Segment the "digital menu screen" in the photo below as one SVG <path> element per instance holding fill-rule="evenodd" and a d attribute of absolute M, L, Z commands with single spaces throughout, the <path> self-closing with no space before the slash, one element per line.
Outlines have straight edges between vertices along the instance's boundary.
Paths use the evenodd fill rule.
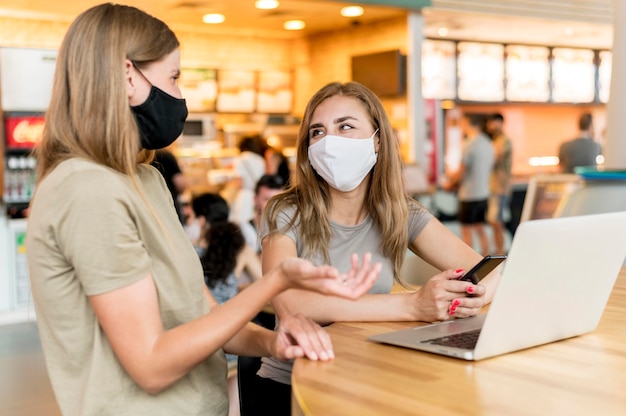
<path fill-rule="evenodd" d="M 458 65 L 457 69 L 458 79 L 458 99 L 468 101 L 477 101 L 498 102 L 504 100 L 504 45 L 499 44 L 468 42 L 460 42 L 458 45 Z"/>
<path fill-rule="evenodd" d="M 506 55 L 505 70 L 506 68 L 506 99 L 510 101 L 535 102 L 548 102 L 550 97 L 550 53 L 548 48 L 544 47 L 517 45 L 507 45 L 505 49 Z"/>
<path fill-rule="evenodd" d="M 601 102 L 606 103 L 608 102 L 610 95 L 610 89 L 612 66 L 612 52 L 608 51 L 600 51 L 599 54 L 598 79 L 598 97 Z"/>
<path fill-rule="evenodd" d="M 456 43 L 451 41 L 426 40 L 422 43 L 422 60 L 421 65 L 422 87 L 422 94 L 424 98 L 437 99 L 456 99 Z"/>
<path fill-rule="evenodd" d="M 237 70 L 219 70 L 218 75 L 218 90 L 217 103 L 216 107 L 218 112 L 235 112 L 250 113 L 255 110 L 256 95 L 255 82 L 255 72 L 251 71 Z"/>
<path fill-rule="evenodd" d="M 273 113 L 290 113 L 292 109 L 293 96 L 292 87 L 292 76 L 291 72 L 283 72 L 278 71 L 274 72 L 260 72 L 258 75 L 258 88 L 256 110 L 260 112 Z"/>
<path fill-rule="evenodd" d="M 189 112 L 214 112 L 216 108 L 217 90 L 217 70 L 204 68 L 182 68 L 179 82 L 179 86 L 182 94 L 186 101 Z"/>
<path fill-rule="evenodd" d="M 585 103 L 594 101 L 595 95 L 595 75 L 594 52 L 590 50 L 566 48 L 554 48 L 552 51 L 553 58 L 552 69 L 552 79 L 553 85 L 552 98 L 553 102 Z"/>

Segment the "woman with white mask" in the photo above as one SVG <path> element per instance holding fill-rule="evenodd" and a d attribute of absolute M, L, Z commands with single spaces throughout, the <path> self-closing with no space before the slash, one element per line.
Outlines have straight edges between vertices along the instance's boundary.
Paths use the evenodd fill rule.
<path fill-rule="evenodd" d="M 317 92 L 308 103 L 298 136 L 296 166 L 291 187 L 268 202 L 261 228 L 263 271 L 270 270 L 280 262 L 293 257 L 305 258 L 316 264 L 330 264 L 341 269 L 347 266 L 345 253 L 372 252 L 373 260 L 382 264 L 382 270 L 373 288 L 356 302 L 297 290 L 282 293 L 272 300 L 278 318 L 289 313 L 301 313 L 324 325 L 337 321 L 438 321 L 475 315 L 492 298 L 499 275 L 495 272 L 477 285 L 457 280 L 482 257 L 443 225 L 420 204 L 405 194 L 402 179 L 402 162 L 397 141 L 390 122 L 379 99 L 366 87 L 355 82 L 328 84 Z M 291 364 L 265 358 L 260 371 L 258 408 L 273 414 L 288 414 L 288 410 L 276 408 L 289 402 Z M 408 248 L 442 272 L 432 277 L 417 292 L 390 293 L 394 282 L 400 283 L 399 274 Z"/>

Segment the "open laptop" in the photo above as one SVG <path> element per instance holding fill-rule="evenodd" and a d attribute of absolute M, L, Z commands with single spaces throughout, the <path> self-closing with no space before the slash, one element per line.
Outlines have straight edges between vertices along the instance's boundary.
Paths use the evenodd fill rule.
<path fill-rule="evenodd" d="M 526 221 L 517 228 L 507 259 L 504 264 L 499 284 L 487 313 L 468 318 L 443 322 L 371 336 L 369 340 L 470 360 L 479 360 L 591 332 L 596 328 L 626 255 L 626 211 L 621 212 Z M 477 333 L 474 348 L 460 348 L 451 345 L 468 334 L 456 335 L 473 331 Z"/>

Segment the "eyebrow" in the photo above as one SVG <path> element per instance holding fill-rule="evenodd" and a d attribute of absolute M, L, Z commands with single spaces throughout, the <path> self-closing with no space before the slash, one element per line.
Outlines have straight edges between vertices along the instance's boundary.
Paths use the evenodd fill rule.
<path fill-rule="evenodd" d="M 343 116 L 345 117 L 340 117 L 334 120 L 333 122 L 334 124 L 338 124 L 343 122 L 347 120 L 358 120 L 357 118 L 350 116 Z M 312 129 L 316 128 L 323 127 L 323 124 L 321 123 L 317 123 L 310 125 L 309 130 Z"/>

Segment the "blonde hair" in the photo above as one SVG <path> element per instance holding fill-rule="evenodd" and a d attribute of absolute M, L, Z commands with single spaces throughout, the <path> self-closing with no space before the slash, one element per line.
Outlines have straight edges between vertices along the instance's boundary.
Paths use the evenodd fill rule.
<path fill-rule="evenodd" d="M 355 98 L 364 106 L 374 130 L 378 129 L 378 135 L 380 142 L 377 161 L 369 176 L 370 185 L 365 201 L 366 210 L 382 234 L 381 252 L 392 260 L 394 271 L 394 279 L 400 283 L 399 273 L 408 245 L 408 233 L 407 228 L 409 200 L 405 193 L 402 180 L 402 162 L 396 137 L 386 113 L 378 97 L 366 87 L 356 82 L 340 83 L 336 82 L 324 86 L 311 98 L 306 108 L 298 135 L 295 173 L 289 189 L 271 199 L 265 212 L 269 227 L 269 236 L 286 231 L 277 229 L 277 219 L 279 212 L 290 206 L 295 206 L 296 211 L 291 221 L 285 228 L 289 229 L 299 222 L 303 249 L 302 257 L 307 257 L 319 252 L 323 254 L 325 262 L 329 263 L 328 244 L 332 236 L 329 219 L 329 212 L 331 201 L 328 184 L 312 169 L 308 158 L 309 136 L 309 127 L 313 113 L 321 103 L 331 97 L 339 95 Z"/>
<path fill-rule="evenodd" d="M 36 150 L 38 161 L 38 176 L 40 180 L 62 161 L 74 157 L 82 157 L 106 166 L 131 177 L 133 181 L 138 164 L 151 161 L 155 152 L 141 149 L 138 128 L 130 107 L 126 86 L 125 59 L 129 60 L 139 67 L 158 61 L 176 49 L 179 43 L 174 33 L 161 21 L 134 7 L 106 3 L 89 9 L 81 14 L 71 25 L 62 43 L 58 55 L 51 100 L 46 116 L 46 120 L 41 142 Z"/>

